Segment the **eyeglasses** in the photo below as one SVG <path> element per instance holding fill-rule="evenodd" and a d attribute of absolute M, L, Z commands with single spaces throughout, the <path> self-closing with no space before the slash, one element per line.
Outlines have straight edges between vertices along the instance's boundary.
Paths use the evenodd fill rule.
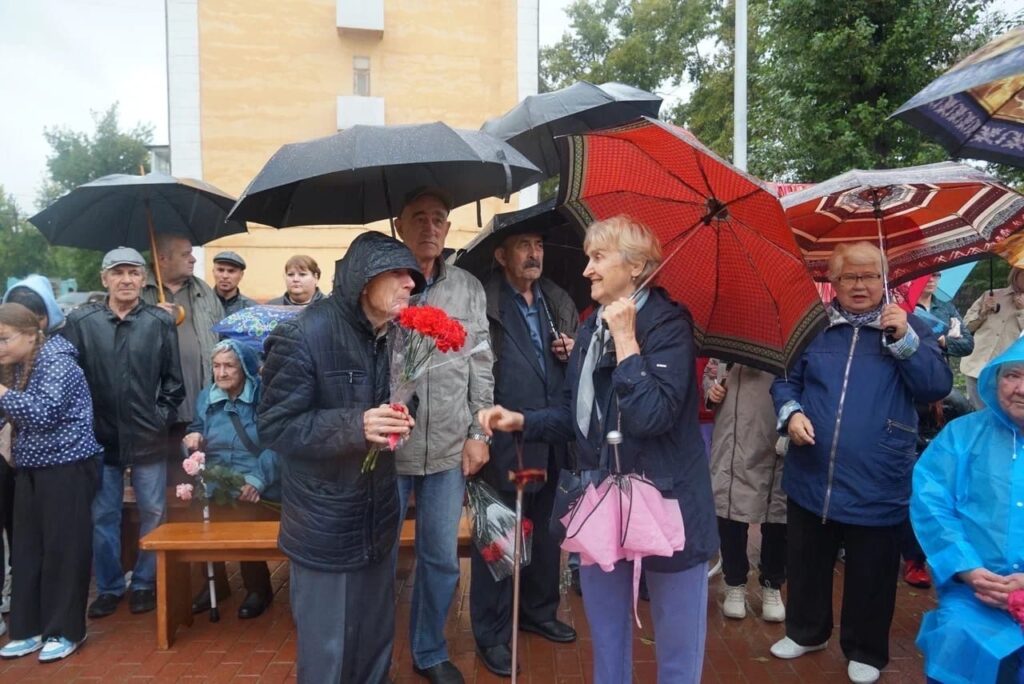
<path fill-rule="evenodd" d="M 5 347 L 9 345 L 12 341 L 22 336 L 22 333 L 15 333 L 7 337 L 0 337 L 0 347 Z"/>
<path fill-rule="evenodd" d="M 882 277 L 881 273 L 869 273 L 867 274 L 841 274 L 838 279 L 839 282 L 846 286 L 852 286 L 859 282 L 863 282 L 866 285 L 872 285 L 881 281 Z"/>

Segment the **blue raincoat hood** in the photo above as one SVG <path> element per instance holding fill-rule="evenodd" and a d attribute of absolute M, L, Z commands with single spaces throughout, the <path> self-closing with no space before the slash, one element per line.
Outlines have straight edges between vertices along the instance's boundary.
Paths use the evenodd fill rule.
<path fill-rule="evenodd" d="M 1003 423 L 1012 430 L 1018 429 L 1015 423 L 1005 413 L 999 403 L 997 389 L 998 371 L 1000 366 L 1007 363 L 1019 363 L 1024 364 L 1024 338 L 1021 338 L 1000 355 L 990 361 L 984 368 L 979 377 L 978 386 L 979 394 L 986 404 L 999 419 Z"/>
<path fill-rule="evenodd" d="M 63 326 L 65 318 L 54 296 L 52 287 L 48 279 L 41 275 L 33 274 L 14 284 L 5 294 L 2 301 L 6 303 L 12 290 L 19 287 L 27 288 L 40 296 L 45 304 L 49 326 L 45 332 L 49 334 L 57 330 Z"/>

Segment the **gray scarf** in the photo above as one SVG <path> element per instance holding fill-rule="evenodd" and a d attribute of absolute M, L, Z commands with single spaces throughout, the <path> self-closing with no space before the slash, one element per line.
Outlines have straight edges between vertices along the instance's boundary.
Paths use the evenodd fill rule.
<path fill-rule="evenodd" d="M 597 311 L 596 326 L 585 356 L 582 362 L 577 395 L 576 414 L 577 423 L 584 437 L 588 436 L 592 414 L 595 409 L 595 395 L 593 375 L 598 363 L 607 351 L 612 341 L 610 334 L 607 330 L 601 317 L 605 306 L 600 306 Z M 648 300 L 650 289 L 644 288 L 635 294 L 637 313 L 641 310 Z M 597 408 L 599 421 L 601 419 L 599 406 Z"/>

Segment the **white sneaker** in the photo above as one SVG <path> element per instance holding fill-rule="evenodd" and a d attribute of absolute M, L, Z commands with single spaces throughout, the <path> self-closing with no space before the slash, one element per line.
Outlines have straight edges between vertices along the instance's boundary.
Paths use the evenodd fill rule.
<path fill-rule="evenodd" d="M 780 590 L 768 587 L 763 587 L 762 592 L 762 619 L 767 622 L 779 623 L 785 621 L 785 609 Z"/>
<path fill-rule="evenodd" d="M 742 619 L 746 617 L 746 589 L 745 585 L 734 586 L 726 585 L 726 587 L 722 609 L 725 616 L 729 618 L 738 619 Z"/>
<path fill-rule="evenodd" d="M 880 671 L 876 668 L 867 664 L 851 660 L 848 665 L 848 677 L 851 682 L 855 684 L 870 684 L 877 681 L 880 676 Z"/>
<path fill-rule="evenodd" d="M 815 651 L 823 650 L 827 647 L 828 641 L 821 644 L 810 646 L 803 646 L 797 643 L 788 637 L 785 637 L 771 646 L 770 650 L 771 654 L 780 659 L 793 659 Z"/>

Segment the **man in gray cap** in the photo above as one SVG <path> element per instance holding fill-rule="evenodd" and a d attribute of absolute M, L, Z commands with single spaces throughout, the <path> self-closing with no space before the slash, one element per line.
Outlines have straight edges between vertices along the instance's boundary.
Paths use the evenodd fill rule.
<path fill-rule="evenodd" d="M 109 294 L 106 302 L 85 304 L 69 314 L 63 333 L 79 352 L 79 361 L 88 382 L 94 406 L 95 433 L 104 450 L 101 480 L 93 504 L 93 556 L 98 596 L 88 608 L 89 618 L 96 619 L 112 614 L 126 591 L 124 570 L 121 566 L 121 519 L 125 469 L 129 467 L 140 518 L 140 538 L 163 522 L 166 509 L 166 450 L 168 427 L 177 420 L 177 409 L 185 395 L 179 362 L 178 343 L 174 320 L 164 309 L 142 302 L 141 293 L 145 280 L 145 262 L 140 252 L 122 246 L 104 255 L 100 277 Z M 140 552 L 131 579 L 130 608 L 133 613 L 147 612 L 155 608 L 155 558 L 151 552 Z"/>
<path fill-rule="evenodd" d="M 214 289 L 223 306 L 225 316 L 229 316 L 237 311 L 255 305 L 256 301 L 243 295 L 239 289 L 239 284 L 244 275 L 246 263 L 240 255 L 232 251 L 221 251 L 213 257 Z"/>

